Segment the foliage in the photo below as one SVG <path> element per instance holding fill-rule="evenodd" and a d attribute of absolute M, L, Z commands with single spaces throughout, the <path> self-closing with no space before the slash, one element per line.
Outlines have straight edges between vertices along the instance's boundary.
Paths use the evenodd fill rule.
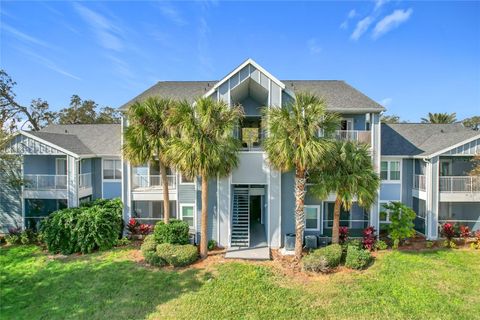
<path fill-rule="evenodd" d="M 471 171 L 470 170 L 469 175 L 474 176 L 479 176 L 480 178 L 480 153 L 477 153 L 472 159 L 471 161 L 473 162 L 473 167 Z"/>
<path fill-rule="evenodd" d="M 348 239 L 348 227 L 344 226 L 340 227 L 339 228 L 339 242 L 340 244 L 344 244 Z"/>
<path fill-rule="evenodd" d="M 122 228 L 122 214 L 123 206 L 121 200 L 117 199 L 107 200 L 96 201 L 91 204 L 76 208 L 70 208 L 57 211 L 49 215 L 43 222 L 41 228 L 45 243 L 49 251 L 56 253 L 70 254 L 76 252 L 89 253 L 97 249 L 105 250 L 113 247 L 116 243 Z"/>
<path fill-rule="evenodd" d="M 97 113 L 98 104 L 92 100 L 83 100 L 77 95 L 72 95 L 69 107 L 61 109 L 58 114 L 58 124 L 84 124 L 107 123 L 105 124 L 114 123 L 120 123 L 121 115 L 119 111 L 109 107 L 104 107 Z"/>
<path fill-rule="evenodd" d="M 340 264 L 342 256 L 342 247 L 338 244 L 334 244 L 318 249 L 314 250 L 309 254 L 303 258 L 303 269 L 307 271 L 320 272 L 327 272 L 338 266 Z"/>
<path fill-rule="evenodd" d="M 344 245 L 346 247 L 350 246 L 354 246 L 358 248 L 363 248 L 363 243 L 358 239 L 351 239 L 347 241 Z"/>
<path fill-rule="evenodd" d="M 470 230 L 468 226 L 460 225 L 459 228 L 459 233 L 460 237 L 465 238 L 469 238 L 471 234 Z"/>
<path fill-rule="evenodd" d="M 167 225 L 162 221 L 157 222 L 154 229 L 154 235 L 155 241 L 159 244 L 165 243 L 176 244 L 189 244 L 189 228 L 188 223 L 182 220 L 172 219 Z"/>
<path fill-rule="evenodd" d="M 140 226 L 140 224 L 136 219 L 132 218 L 130 218 L 129 221 L 126 226 L 127 231 L 132 235 L 137 234 L 138 234 L 138 230 Z"/>
<path fill-rule="evenodd" d="M 153 225 L 145 224 L 140 224 L 138 230 L 139 234 L 144 235 L 148 235 L 152 233 L 154 228 Z"/>
<path fill-rule="evenodd" d="M 349 212 L 355 198 L 359 206 L 365 208 L 369 208 L 375 201 L 380 182 L 379 176 L 375 171 L 371 160 L 370 149 L 369 145 L 359 144 L 352 142 L 335 141 L 333 150 L 328 156 L 323 159 L 323 163 L 318 169 L 311 173 L 310 179 L 313 184 L 310 190 L 320 199 L 324 199 L 332 192 L 336 193 L 336 198 L 334 210 L 334 219 L 332 233 L 332 243 L 339 243 L 339 223 L 341 206 Z"/>
<path fill-rule="evenodd" d="M 372 259 L 370 252 L 370 251 L 362 249 L 360 249 L 354 246 L 349 246 L 347 249 L 347 253 L 345 262 L 345 266 L 352 269 L 356 269 L 358 270 L 363 269 L 368 266 Z"/>
<path fill-rule="evenodd" d="M 382 115 L 380 121 L 382 122 L 380 123 L 395 124 L 400 123 L 400 117 L 397 115 Z"/>
<path fill-rule="evenodd" d="M 405 205 L 400 202 L 391 202 L 383 206 L 385 210 L 389 212 L 391 222 L 388 228 L 390 236 L 394 243 L 393 248 L 396 249 L 405 238 L 411 237 L 415 234 L 414 225 L 414 221 L 416 214 L 411 208 Z"/>
<path fill-rule="evenodd" d="M 442 236 L 446 238 L 449 242 L 450 241 L 455 237 L 456 233 L 455 227 L 453 223 L 447 222 L 443 224 L 441 228 L 441 232 Z"/>
<path fill-rule="evenodd" d="M 126 238 L 127 237 L 123 237 L 119 239 L 117 239 L 115 246 L 126 246 L 130 244 L 131 243 L 130 239 Z"/>
<path fill-rule="evenodd" d="M 159 258 L 163 260 L 169 265 L 176 267 L 180 267 L 190 265 L 198 259 L 198 252 L 197 247 L 190 244 L 180 245 L 167 243 L 163 243 L 158 245 L 156 249 L 156 253 Z"/>
<path fill-rule="evenodd" d="M 462 121 L 463 125 L 468 128 L 470 128 L 474 130 L 479 130 L 480 128 L 480 116 L 472 116 L 474 117 L 467 118 Z"/>
<path fill-rule="evenodd" d="M 21 243 L 21 237 L 22 231 L 21 227 L 9 227 L 8 229 L 8 233 L 5 237 L 5 239 L 6 243 L 12 245 Z"/>
<path fill-rule="evenodd" d="M 474 249 L 480 249 L 480 230 L 477 230 L 474 235 L 476 239 L 474 243 L 473 241 L 471 244 L 471 248 Z"/>
<path fill-rule="evenodd" d="M 448 124 L 453 123 L 457 121 L 456 117 L 456 113 L 428 113 L 428 114 L 427 118 L 421 118 L 422 123 L 445 124 Z"/>
<path fill-rule="evenodd" d="M 38 240 L 37 235 L 36 231 L 35 233 L 32 229 L 27 229 L 23 231 L 20 236 L 20 240 L 21 244 L 25 245 L 32 244 L 36 243 Z"/>
<path fill-rule="evenodd" d="M 434 242 L 432 241 L 426 241 L 425 245 L 426 243 L 426 248 L 432 248 L 434 246 Z"/>
<path fill-rule="evenodd" d="M 212 250 L 215 249 L 216 245 L 217 247 L 217 242 L 214 240 L 212 239 L 208 241 L 208 250 Z"/>
<path fill-rule="evenodd" d="M 369 250 L 369 251 L 373 251 L 375 248 L 376 241 L 377 237 L 375 233 L 376 231 L 374 227 L 373 226 L 369 226 L 363 230 L 363 238 L 362 245 L 363 243 L 363 248 Z"/>
<path fill-rule="evenodd" d="M 377 240 L 375 244 L 375 249 L 378 250 L 386 250 L 388 247 L 387 243 L 385 241 L 381 240 Z"/>

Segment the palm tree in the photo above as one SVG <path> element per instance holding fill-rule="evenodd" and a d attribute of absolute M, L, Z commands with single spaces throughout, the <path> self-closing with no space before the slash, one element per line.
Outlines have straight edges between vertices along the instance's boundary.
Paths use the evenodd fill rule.
<path fill-rule="evenodd" d="M 336 114 L 326 112 L 326 108 L 322 100 L 312 94 L 306 93 L 298 93 L 294 101 L 281 108 L 264 108 L 264 117 L 262 121 L 266 124 L 267 136 L 263 143 L 270 165 L 276 169 L 284 172 L 295 169 L 295 228 L 296 232 L 295 255 L 297 260 L 301 259 L 302 253 L 304 223 L 304 201 L 305 197 L 307 172 L 315 167 L 319 157 L 326 155 L 331 148 L 331 144 L 326 137 L 332 134 L 339 124 L 339 120 Z M 319 134 L 323 131 L 323 137 Z"/>
<path fill-rule="evenodd" d="M 158 159 L 163 189 L 164 222 L 169 223 L 170 209 L 167 170 L 168 161 L 165 155 L 166 147 L 171 135 L 167 126 L 166 122 L 171 109 L 174 104 L 174 100 L 156 97 L 151 97 L 142 102 L 135 102 L 129 109 L 127 113 L 129 124 L 124 133 L 123 155 L 127 159 L 134 165 L 140 165 Z"/>
<path fill-rule="evenodd" d="M 377 196 L 377 191 L 380 183 L 378 174 L 374 170 L 368 145 L 347 141 L 348 142 L 336 141 L 334 144 L 334 149 L 327 159 L 323 158 L 321 169 L 312 173 L 311 178 L 313 185 L 311 189 L 312 193 L 322 199 L 326 198 L 330 192 L 335 192 L 336 198 L 334 208 L 334 217 L 332 233 L 332 243 L 339 243 L 339 229 L 340 213 L 341 205 L 347 211 L 351 209 L 355 197 L 359 205 L 364 208 L 369 208 L 374 202 Z"/>
<path fill-rule="evenodd" d="M 202 188 L 200 256 L 204 259 L 207 255 L 208 198 L 208 179 L 227 176 L 239 163 L 238 152 L 240 148 L 240 141 L 233 136 L 233 130 L 243 115 L 243 111 L 238 107 L 230 107 L 225 102 L 213 100 L 209 98 L 200 98 L 192 105 L 186 101 L 179 102 L 169 118 L 169 124 L 176 132 L 167 150 L 167 156 L 181 173 L 190 178 L 200 176 Z"/>
<path fill-rule="evenodd" d="M 453 123 L 457 121 L 456 117 L 456 113 L 450 113 L 452 114 L 446 113 L 428 113 L 428 117 L 426 118 L 421 118 L 422 122 L 423 123 L 444 124 L 449 124 Z"/>

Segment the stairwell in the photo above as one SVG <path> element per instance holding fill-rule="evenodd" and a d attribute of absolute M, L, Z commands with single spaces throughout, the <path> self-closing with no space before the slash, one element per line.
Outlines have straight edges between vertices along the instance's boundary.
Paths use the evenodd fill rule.
<path fill-rule="evenodd" d="M 231 236 L 231 247 L 249 247 L 250 243 L 250 234 L 249 230 L 250 220 L 250 209 L 249 188 L 241 188 L 235 187 L 233 194 L 233 202 Z"/>

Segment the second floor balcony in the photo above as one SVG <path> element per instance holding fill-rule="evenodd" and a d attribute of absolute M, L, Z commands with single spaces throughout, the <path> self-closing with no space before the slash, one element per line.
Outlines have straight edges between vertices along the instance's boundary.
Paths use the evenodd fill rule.
<path fill-rule="evenodd" d="M 466 193 L 475 193 L 480 192 L 480 176 L 440 176 L 439 181 L 439 188 L 440 192 L 450 192 L 455 193 L 453 192 Z"/>
<path fill-rule="evenodd" d="M 67 190 L 68 182 L 68 175 L 38 174 L 24 174 L 24 189 L 31 191 L 42 191 L 63 190 Z M 92 173 L 83 173 L 78 176 L 78 185 L 79 189 L 85 189 L 92 188 Z"/>
<path fill-rule="evenodd" d="M 347 141 L 353 141 L 366 144 L 371 144 L 371 131 L 365 130 L 337 130 L 335 133 L 335 138 L 336 140 Z"/>
<path fill-rule="evenodd" d="M 132 189 L 163 189 L 163 180 L 161 175 L 154 175 L 132 174 Z M 177 183 L 176 175 L 167 175 L 168 185 L 169 190 L 173 190 L 176 189 Z"/>

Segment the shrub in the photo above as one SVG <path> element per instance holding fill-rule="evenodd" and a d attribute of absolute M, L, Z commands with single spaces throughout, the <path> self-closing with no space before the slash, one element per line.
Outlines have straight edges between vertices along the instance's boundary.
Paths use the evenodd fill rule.
<path fill-rule="evenodd" d="M 344 244 L 348 239 L 348 227 L 342 226 L 343 227 L 339 227 L 339 240 L 340 244 Z"/>
<path fill-rule="evenodd" d="M 215 240 L 212 239 L 208 241 L 208 247 L 207 245 L 208 250 L 213 250 L 216 246 L 217 244 Z"/>
<path fill-rule="evenodd" d="M 188 244 L 182 245 L 166 243 L 162 243 L 157 246 L 156 251 L 157 256 L 168 264 L 172 266 L 177 267 L 186 266 L 191 264 L 197 260 L 198 256 L 198 251 L 196 247 L 192 245 Z"/>
<path fill-rule="evenodd" d="M 377 240 L 379 241 L 376 241 L 375 245 L 375 249 L 378 250 L 385 250 L 389 247 L 388 246 L 386 242 L 382 240 Z"/>
<path fill-rule="evenodd" d="M 426 244 L 426 248 L 432 248 L 434 246 L 434 242 L 432 241 L 426 241 L 425 246 Z"/>
<path fill-rule="evenodd" d="M 125 246 L 130 244 L 131 242 L 128 238 L 124 237 L 123 238 L 117 239 L 116 246 Z"/>
<path fill-rule="evenodd" d="M 155 252 L 157 244 L 153 235 L 149 235 L 145 237 L 141 246 L 141 250 L 144 255 L 145 255 L 146 252 Z"/>
<path fill-rule="evenodd" d="M 154 251 L 149 251 L 144 254 L 144 258 L 147 263 L 153 266 L 162 267 L 167 265 L 167 262 L 163 259 Z"/>
<path fill-rule="evenodd" d="M 441 234 L 447 239 L 443 242 L 445 247 L 454 248 L 456 247 L 456 245 L 453 240 L 453 239 L 457 233 L 455 229 L 455 225 L 449 222 L 447 222 L 442 225 L 441 230 Z"/>
<path fill-rule="evenodd" d="M 21 243 L 21 236 L 22 232 L 20 227 L 10 227 L 8 230 L 8 234 L 5 236 L 5 240 L 7 243 L 8 244 L 12 245 Z"/>
<path fill-rule="evenodd" d="M 70 254 L 76 252 L 89 253 L 97 249 L 103 250 L 112 248 L 116 243 L 123 228 L 122 221 L 122 204 L 119 199 L 109 200 L 101 199 L 101 201 L 96 201 L 85 204 L 78 208 L 70 208 L 57 211 L 53 213 L 43 221 L 41 228 L 44 240 L 47 245 L 48 250 L 55 253 L 60 252 L 64 254 Z"/>
<path fill-rule="evenodd" d="M 37 242 L 37 234 L 31 229 L 27 229 L 23 231 L 20 236 L 20 240 L 21 244 L 25 245 L 32 244 Z"/>
<path fill-rule="evenodd" d="M 470 231 L 469 227 L 468 226 L 460 225 L 459 229 L 460 231 L 460 237 L 465 238 L 463 239 L 469 238 L 471 234 Z"/>
<path fill-rule="evenodd" d="M 342 246 L 338 244 L 333 244 L 313 251 L 303 259 L 303 266 L 304 270 L 308 271 L 321 272 L 327 272 L 336 267 L 340 264 L 342 256 Z"/>
<path fill-rule="evenodd" d="M 166 224 L 162 221 L 160 221 L 155 225 L 154 232 L 154 238 L 158 244 L 166 243 L 175 244 L 189 244 L 189 227 L 187 223 L 181 220 L 174 219 L 170 219 L 170 223 Z"/>
<path fill-rule="evenodd" d="M 373 226 L 369 226 L 363 230 L 363 242 L 362 240 L 363 248 L 372 251 L 375 249 L 376 237 L 375 233 L 375 229 Z"/>
<path fill-rule="evenodd" d="M 132 218 L 131 218 L 126 226 L 127 231 L 132 235 L 134 235 L 138 233 L 138 230 L 140 225 L 136 219 Z"/>
<path fill-rule="evenodd" d="M 411 208 L 399 202 L 391 202 L 383 207 L 389 212 L 390 216 L 391 223 L 389 225 L 389 234 L 392 239 L 394 243 L 393 248 L 397 249 L 399 245 L 405 238 L 411 237 L 415 234 L 414 225 L 414 221 L 416 214 Z"/>
<path fill-rule="evenodd" d="M 363 244 L 362 243 L 359 239 L 352 239 L 348 240 L 345 244 L 345 247 L 352 246 L 354 246 L 358 248 L 361 248 Z"/>
<path fill-rule="evenodd" d="M 148 235 L 152 233 L 153 231 L 153 226 L 148 224 L 140 224 L 138 230 L 141 235 Z"/>
<path fill-rule="evenodd" d="M 471 244 L 471 248 L 474 249 L 480 249 L 480 230 L 477 230 L 474 235 L 476 239 L 476 241 L 472 243 Z"/>
<path fill-rule="evenodd" d="M 345 266 L 352 269 L 356 269 L 358 270 L 363 269 L 368 266 L 372 258 L 370 253 L 368 250 L 360 249 L 354 246 L 349 246 L 347 250 L 347 254 L 345 264 Z"/>

